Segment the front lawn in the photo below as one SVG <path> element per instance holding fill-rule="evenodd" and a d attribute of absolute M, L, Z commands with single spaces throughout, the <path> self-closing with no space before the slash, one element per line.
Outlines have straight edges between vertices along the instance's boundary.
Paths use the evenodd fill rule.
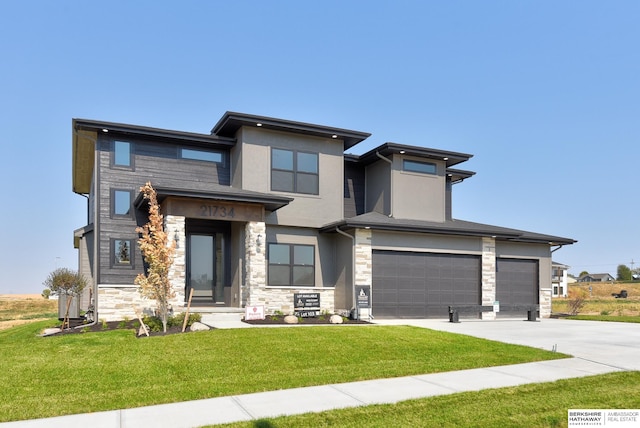
<path fill-rule="evenodd" d="M 36 335 L 52 321 L 44 321 L 0 331 L 0 358 L 3 368 L 0 375 L 0 415 L 0 422 L 108 410 L 288 388 L 448 371 L 562 358 L 562 354 L 459 335 L 406 326 L 344 326 L 218 330 L 137 339 L 132 330 L 127 330 L 46 337 Z"/>
<path fill-rule="evenodd" d="M 342 428 L 379 427 L 527 427 L 564 427 L 568 425 L 568 409 L 640 409 L 640 372 L 620 372 L 610 374 L 545 383 L 531 384 L 515 387 L 461 393 L 407 401 L 388 405 L 375 405 L 270 419 L 221 425 L 230 428 L 270 427 L 274 428 L 299 427 L 319 427 L 338 426 Z"/>

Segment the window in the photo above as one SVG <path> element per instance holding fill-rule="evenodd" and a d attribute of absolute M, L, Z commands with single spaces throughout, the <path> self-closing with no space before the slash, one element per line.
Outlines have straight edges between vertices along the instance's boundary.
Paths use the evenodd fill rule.
<path fill-rule="evenodd" d="M 182 148 L 180 151 L 180 157 L 183 159 L 188 159 L 219 163 L 223 162 L 223 156 L 221 152 Z"/>
<path fill-rule="evenodd" d="M 121 167 L 132 167 L 131 152 L 131 143 L 122 141 L 114 141 L 113 160 L 113 165 Z"/>
<path fill-rule="evenodd" d="M 427 162 L 423 162 L 407 160 L 403 160 L 403 170 L 409 172 L 413 172 L 425 174 L 437 174 L 437 165 L 433 163 Z"/>
<path fill-rule="evenodd" d="M 313 287 L 315 284 L 315 251 L 314 246 L 309 245 L 287 244 L 269 244 L 268 249 L 269 268 L 268 279 L 268 285 L 273 286 L 308 286 Z"/>
<path fill-rule="evenodd" d="M 113 190 L 111 199 L 112 205 L 112 216 L 124 216 L 129 217 L 131 216 L 131 212 L 132 192 L 128 190 Z"/>
<path fill-rule="evenodd" d="M 133 267 L 132 248 L 132 240 L 120 239 L 111 239 L 112 267 Z"/>
<path fill-rule="evenodd" d="M 313 194 L 317 195 L 319 191 L 318 154 L 314 153 L 305 152 L 273 148 L 271 152 L 271 190 L 296 193 Z"/>

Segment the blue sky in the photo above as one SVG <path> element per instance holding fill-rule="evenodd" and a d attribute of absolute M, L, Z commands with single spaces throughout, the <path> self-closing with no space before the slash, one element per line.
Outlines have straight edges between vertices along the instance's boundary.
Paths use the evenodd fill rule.
<path fill-rule="evenodd" d="M 227 110 L 346 128 L 373 133 L 369 139 L 351 151 L 359 154 L 387 141 L 469 153 L 475 157 L 458 167 L 478 173 L 454 188 L 453 211 L 455 218 L 573 238 L 580 242 L 555 252 L 554 259 L 573 267 L 569 272 L 616 273 L 617 264 L 640 263 L 638 175 L 640 152 L 640 25 L 640 1 L 321 1 L 310 2 L 288 1 L 109 1 L 20 1 L 0 5 L 0 143 L 1 223 L 5 239 L 0 251 L 0 293 L 41 293 L 46 275 L 56 267 L 78 268 L 71 233 L 86 223 L 86 200 L 71 191 L 71 121 L 74 117 L 206 133 Z"/>

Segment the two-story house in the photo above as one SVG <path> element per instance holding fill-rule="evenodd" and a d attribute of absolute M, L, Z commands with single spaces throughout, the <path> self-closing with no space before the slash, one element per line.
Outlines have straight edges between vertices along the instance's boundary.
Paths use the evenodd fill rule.
<path fill-rule="evenodd" d="M 79 252 L 79 268 L 92 285 L 81 306 L 95 302 L 96 319 L 117 320 L 154 304 L 141 299 L 133 278 L 145 268 L 137 243 L 136 226 L 146 223 L 148 210 L 139 188 L 149 181 L 157 191 L 168 234 L 176 241 L 175 259 L 169 276 L 176 293 L 173 309 L 179 312 L 193 290 L 193 309 L 211 311 L 260 305 L 268 312 L 294 312 L 294 293 L 319 293 L 321 310 L 350 314 L 363 294 L 369 294 L 360 314 L 378 317 L 447 317 L 447 305 L 473 304 L 540 305 L 540 316 L 551 314 L 551 249 L 576 242 L 571 239 L 452 219 L 451 194 L 453 185 L 473 176 L 473 172 L 453 168 L 472 157 L 468 154 L 388 142 L 360 156 L 345 153 L 371 135 L 363 132 L 227 111 L 208 135 L 81 119 L 73 119 L 73 191 L 87 198 L 87 225 L 74 232 L 74 243 Z"/>

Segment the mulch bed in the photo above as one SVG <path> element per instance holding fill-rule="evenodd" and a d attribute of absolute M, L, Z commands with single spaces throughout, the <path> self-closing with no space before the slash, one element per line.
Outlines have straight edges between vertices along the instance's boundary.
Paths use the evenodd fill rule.
<path fill-rule="evenodd" d="M 83 326 L 82 320 L 71 320 L 71 329 L 66 329 L 54 335 L 80 334 L 88 332 L 98 332 L 118 330 L 130 330 L 137 336 L 139 329 L 141 323 L 137 320 L 119 321 L 99 322 L 94 325 L 87 325 Z M 182 333 L 182 326 L 174 326 L 172 327 L 167 327 L 167 332 L 158 331 L 160 332 L 149 331 L 149 336 L 164 336 L 166 335 Z M 190 331 L 188 327 L 186 328 L 185 333 Z M 147 337 L 144 334 L 137 337 Z"/>
<path fill-rule="evenodd" d="M 245 323 L 255 325 L 297 325 L 295 324 L 288 324 L 284 322 L 284 315 L 267 315 L 264 320 L 241 320 Z M 298 318 L 298 325 L 316 325 L 321 324 L 328 325 L 334 325 L 329 322 L 330 316 L 320 316 L 316 317 Z M 348 318 L 343 318 L 343 324 L 370 324 L 369 322 L 361 320 L 355 320 Z"/>

